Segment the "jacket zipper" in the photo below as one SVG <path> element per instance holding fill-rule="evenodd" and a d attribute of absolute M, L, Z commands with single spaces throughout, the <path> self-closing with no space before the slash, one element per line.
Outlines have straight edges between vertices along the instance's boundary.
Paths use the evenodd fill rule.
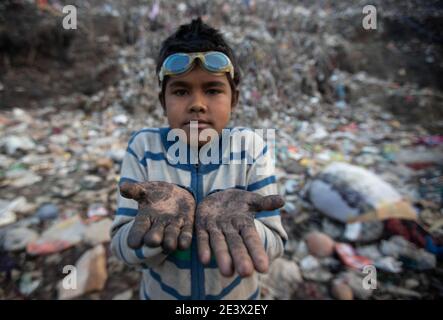
<path fill-rule="evenodd" d="M 193 268 L 191 276 L 194 275 L 196 278 L 192 277 L 192 281 L 197 281 L 196 286 L 196 292 L 192 294 L 193 298 L 200 300 L 205 299 L 204 288 L 201 287 L 201 283 L 204 287 L 204 271 L 202 266 L 199 260 L 197 252 L 197 242 L 195 237 L 193 237 L 192 260 L 193 261 L 192 266 Z M 200 179 L 199 164 L 194 164 L 194 169 L 196 178 L 195 183 L 197 202 L 197 206 L 200 202 L 202 197 L 202 189 L 200 185 Z"/>

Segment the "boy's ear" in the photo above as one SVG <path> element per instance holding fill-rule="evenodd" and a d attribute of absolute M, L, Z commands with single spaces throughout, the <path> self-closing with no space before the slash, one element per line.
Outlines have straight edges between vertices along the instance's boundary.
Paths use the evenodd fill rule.
<path fill-rule="evenodd" d="M 234 110 L 236 107 L 238 103 L 239 97 L 239 90 L 237 89 L 233 92 L 231 102 L 231 111 L 235 111 Z"/>

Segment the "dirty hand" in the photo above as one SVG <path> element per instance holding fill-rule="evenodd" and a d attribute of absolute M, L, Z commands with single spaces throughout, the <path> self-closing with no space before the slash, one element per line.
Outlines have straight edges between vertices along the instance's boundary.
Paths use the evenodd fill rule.
<path fill-rule="evenodd" d="M 195 209 L 195 201 L 191 193 L 184 189 L 176 185 L 166 182 L 156 181 L 154 182 L 132 183 L 124 183 L 120 188 L 121 195 L 126 198 L 135 200 L 139 203 L 138 213 L 128 236 L 128 246 L 134 249 L 139 248 L 144 244 L 150 247 L 157 247 L 161 245 L 166 252 L 174 251 L 178 248 L 183 250 L 188 248 L 191 243 Z"/>
<path fill-rule="evenodd" d="M 250 276 L 255 269 L 259 272 L 263 273 L 268 271 L 269 263 L 264 247 L 256 230 L 254 220 L 255 214 L 260 211 L 274 210 L 284 206 L 284 199 L 277 195 L 268 196 L 264 197 L 255 193 L 237 189 L 229 189 L 209 195 L 198 205 L 196 215 L 196 228 L 199 258 L 203 264 L 208 264 L 211 257 L 211 247 L 215 255 L 218 266 L 222 275 L 231 276 L 235 269 L 240 276 L 245 277 Z"/>

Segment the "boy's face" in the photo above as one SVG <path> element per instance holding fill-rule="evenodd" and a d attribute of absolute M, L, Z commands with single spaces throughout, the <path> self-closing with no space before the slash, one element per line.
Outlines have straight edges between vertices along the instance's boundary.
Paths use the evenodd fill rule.
<path fill-rule="evenodd" d="M 202 69 L 197 63 L 190 72 L 181 75 L 173 76 L 169 78 L 165 88 L 164 99 L 160 96 L 160 100 L 167 116 L 169 124 L 172 129 L 178 128 L 185 131 L 189 142 L 190 132 L 190 121 L 194 120 L 198 121 L 198 132 L 200 133 L 203 129 L 210 128 L 216 130 L 219 135 L 229 122 L 231 111 L 235 108 L 238 98 L 238 91 L 232 92 L 229 82 L 226 74 L 220 75 L 211 73 Z M 199 146 L 204 145 L 208 141 L 200 141 Z"/>

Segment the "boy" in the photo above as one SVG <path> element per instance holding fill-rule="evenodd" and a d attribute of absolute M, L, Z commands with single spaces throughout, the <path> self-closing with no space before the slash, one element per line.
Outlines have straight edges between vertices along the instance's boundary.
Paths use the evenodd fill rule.
<path fill-rule="evenodd" d="M 111 232 L 112 238 L 111 247 L 114 254 L 128 264 L 143 267 L 140 295 L 142 299 L 255 299 L 259 297 L 258 273 L 268 272 L 270 261 L 282 255 L 287 236 L 282 226 L 278 209 L 284 205 L 283 199 L 278 196 L 270 153 L 261 138 L 251 130 L 240 128 L 229 129 L 229 142 L 239 152 L 231 152 L 232 148 L 223 148 L 224 140 L 220 138 L 238 101 L 240 76 L 238 67 L 232 51 L 218 31 L 203 23 L 199 18 L 183 26 L 163 42 L 157 63 L 157 73 L 161 90 L 159 98 L 169 124 L 169 128 L 145 129 L 137 132 L 131 138 L 122 164 L 119 188 L 118 208 Z M 199 158 L 193 162 L 196 153 L 209 155 L 214 162 L 206 164 Z M 175 151 L 179 151 L 183 161 L 174 161 Z M 225 161 L 239 158 L 244 161 Z M 215 151 L 219 146 L 223 146 L 220 152 Z M 201 137 L 195 139 L 195 133 Z M 179 140 L 170 139 L 177 136 Z"/>

